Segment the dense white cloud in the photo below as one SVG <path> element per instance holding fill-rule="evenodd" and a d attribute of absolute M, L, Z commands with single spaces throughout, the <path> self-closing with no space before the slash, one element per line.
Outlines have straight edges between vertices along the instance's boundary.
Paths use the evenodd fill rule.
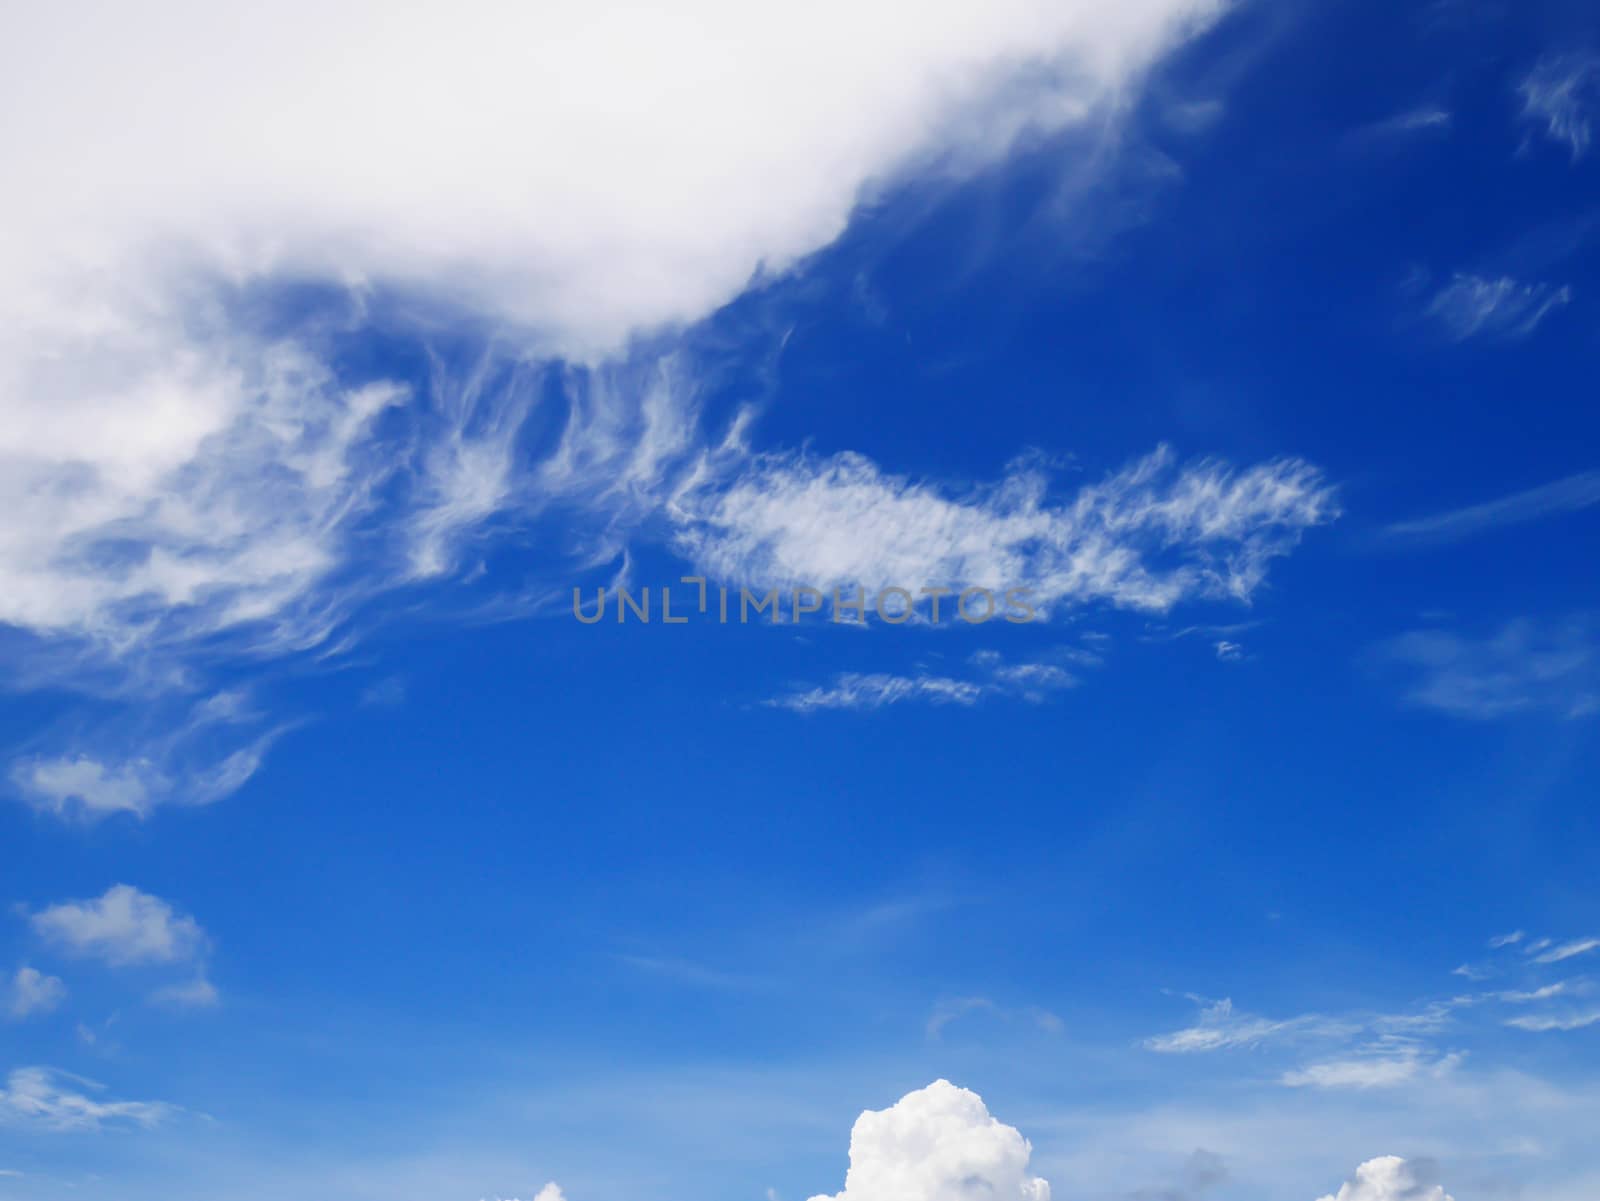
<path fill-rule="evenodd" d="M 130 1126 L 151 1128 L 175 1113 L 173 1107 L 160 1102 L 99 1100 L 96 1094 L 104 1092 L 102 1085 L 43 1067 L 26 1067 L 10 1071 L 5 1087 L 0 1087 L 0 1126 L 16 1126 L 54 1132 L 92 1131 L 107 1127 Z"/>
<path fill-rule="evenodd" d="M 114 966 L 182 963 L 200 958 L 208 944 L 206 934 L 193 918 L 176 912 L 166 901 L 121 883 L 97 898 L 56 904 L 31 915 L 31 925 L 38 935 L 69 953 L 95 958 Z"/>
<path fill-rule="evenodd" d="M 46 1013 L 57 1007 L 66 995 L 66 987 L 59 978 L 45 974 L 29 966 L 22 966 L 14 975 L 7 990 L 9 997 L 4 1003 L 9 1017 L 13 1020 L 21 1020 L 33 1015 Z"/>
<path fill-rule="evenodd" d="M 1111 9 L 1082 0 L 923 3 L 911 21 L 900 3 L 829 0 L 800 10 L 708 0 L 664 11 L 624 3 L 340 5 L 336 12 L 304 0 L 239 14 L 184 0 L 127 9 L 82 1 L 8 9 L 0 42 L 0 151 L 13 184 L 0 199 L 0 414 L 0 622 L 121 652 L 246 626 L 279 647 L 320 642 L 366 591 L 450 569 L 461 541 L 502 508 L 538 502 L 540 489 L 603 489 L 614 503 L 665 454 L 690 450 L 695 430 L 681 402 L 588 378 L 569 408 L 563 445 L 542 471 L 518 472 L 519 432 L 542 392 L 522 369 L 538 358 L 612 355 L 636 332 L 694 319 L 837 238 L 860 200 L 913 170 L 962 174 L 1000 157 L 1027 131 L 1055 131 L 1113 107 L 1164 50 L 1216 15 L 1221 0 L 1134 0 Z M 332 347 L 350 331 L 380 328 L 420 338 L 465 320 L 505 332 L 505 345 L 465 380 L 441 372 L 424 397 L 383 378 L 347 379 Z M 108 765 L 78 770 L 85 787 L 128 806 L 145 785 Z M 363 525 L 380 504 L 397 505 L 380 539 Z"/>
<path fill-rule="evenodd" d="M 992 1118 L 979 1095 L 942 1080 L 908 1094 L 887 1110 L 863 1112 L 852 1127 L 849 1165 L 844 1190 L 832 1196 L 813 1197 L 811 1201 L 984 1201 L 1050 1201 L 1048 1182 L 1028 1174 L 1031 1146 L 1016 1129 Z"/>
<path fill-rule="evenodd" d="M 1390 1156 L 1370 1160 L 1359 1167 L 1354 1181 L 1344 1184 L 1336 1195 L 1325 1196 L 1320 1201 L 1454 1201 L 1436 1182 L 1431 1165 Z"/>

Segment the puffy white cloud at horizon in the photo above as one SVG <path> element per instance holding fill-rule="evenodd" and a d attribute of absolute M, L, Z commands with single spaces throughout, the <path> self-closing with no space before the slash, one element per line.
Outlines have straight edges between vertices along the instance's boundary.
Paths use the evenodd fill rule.
<path fill-rule="evenodd" d="M 260 622 L 275 646 L 315 645 L 371 590 L 449 570 L 460 540 L 504 507 L 600 487 L 616 503 L 664 452 L 689 450 L 695 433 L 682 399 L 651 399 L 645 381 L 589 377 L 573 402 L 562 447 L 541 471 L 518 476 L 517 435 L 539 389 L 518 372 L 533 360 L 614 356 L 635 333 L 694 320 L 836 239 L 861 201 L 911 172 L 961 176 L 997 160 L 1030 131 L 1046 135 L 1116 108 L 1155 59 L 1220 13 L 1220 0 L 1139 0 L 1116 7 L 1009 0 L 981 8 L 940 0 L 907 21 L 898 4 L 829 2 L 798 12 L 709 0 L 665 14 L 610 3 L 529 7 L 501 3 L 279 7 L 253 16 L 175 0 L 136 12 L 74 2 L 13 13 L 0 46 L 0 97 L 18 118 L 0 129 L 0 150 L 18 184 L 0 198 L 0 568 L 8 580 L 0 622 L 44 635 L 85 638 L 116 654 Z M 483 373 L 436 380 L 425 397 L 388 378 L 344 379 L 331 346 L 349 332 L 389 328 L 419 341 L 467 322 L 505 337 Z M 361 523 L 398 492 L 403 537 L 375 543 L 381 569 L 348 579 Z"/>
<path fill-rule="evenodd" d="M 1360 1166 L 1353 1181 L 1343 1185 L 1337 1194 L 1323 1197 L 1320 1201 L 1454 1201 L 1438 1184 L 1431 1164 L 1389 1156 L 1370 1160 Z"/>
<path fill-rule="evenodd" d="M 886 1110 L 862 1112 L 850 1134 L 850 1164 L 842 1192 L 811 1197 L 811 1201 L 965 1201 L 978 1195 L 993 1201 L 1050 1201 L 1050 1185 L 1043 1179 L 1029 1175 L 1030 1144 L 1016 1129 L 991 1116 L 979 1095 L 941 1079 L 904 1097 Z"/>

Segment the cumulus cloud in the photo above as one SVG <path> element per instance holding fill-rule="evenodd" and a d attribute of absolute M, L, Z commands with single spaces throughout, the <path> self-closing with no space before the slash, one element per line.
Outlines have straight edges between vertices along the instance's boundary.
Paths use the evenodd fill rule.
<path fill-rule="evenodd" d="M 14 975 L 8 989 L 9 999 L 6 1005 L 8 1016 L 13 1020 L 21 1020 L 33 1015 L 49 1012 L 57 1007 L 66 996 L 66 987 L 59 978 L 44 974 L 29 966 L 22 966 Z"/>
<path fill-rule="evenodd" d="M 1453 340 L 1462 341 L 1481 336 L 1515 339 L 1529 335 L 1553 312 L 1571 302 L 1572 289 L 1541 283 L 1527 283 L 1508 277 L 1488 278 L 1472 274 L 1458 274 L 1433 296 L 1425 311 Z"/>
<path fill-rule="evenodd" d="M 1412 1161 L 1390 1156 L 1371 1160 L 1358 1167 L 1354 1181 L 1344 1184 L 1336 1194 L 1323 1197 L 1320 1201 L 1454 1201 L 1437 1183 L 1435 1166 L 1425 1161 Z"/>
<path fill-rule="evenodd" d="M 36 934 L 70 954 L 97 959 L 116 967 L 145 964 L 170 964 L 194 961 L 204 953 L 209 940 L 194 918 L 178 913 L 168 902 L 125 884 L 117 884 L 98 898 L 55 904 L 31 915 L 30 922 Z"/>
<path fill-rule="evenodd" d="M 501 2 L 344 5 L 336 15 L 303 0 L 242 16 L 181 0 L 130 10 L 71 0 L 11 13 L 0 47 L 0 100 L 9 114 L 0 143 L 14 186 L 0 201 L 0 574 L 0 623 L 121 654 L 244 628 L 274 647 L 316 645 L 372 590 L 450 571 L 462 544 L 501 510 L 539 499 L 541 486 L 608 487 L 614 502 L 664 454 L 687 449 L 695 431 L 678 402 L 585 375 L 561 417 L 567 433 L 543 471 L 520 470 L 526 419 L 546 398 L 540 362 L 612 359 L 637 335 L 694 320 L 836 239 L 860 201 L 914 171 L 959 176 L 997 160 L 1023 136 L 1054 132 L 1115 108 L 1154 60 L 1220 12 L 1221 0 L 1138 0 L 1117 6 L 1014 0 L 983 6 L 935 0 L 907 22 L 900 4 L 826 1 L 797 14 L 716 0 L 664 12 L 615 2 L 531 7 Z M 503 331 L 503 344 L 463 379 L 440 369 L 423 389 L 356 368 L 341 351 L 351 334 L 376 330 L 417 341 L 463 329 Z M 82 786 L 132 804 L 139 782 L 108 765 L 79 773 Z"/>
<path fill-rule="evenodd" d="M 1016 1129 L 992 1118 L 979 1095 L 943 1080 L 908 1094 L 887 1110 L 863 1112 L 852 1129 L 849 1166 L 843 1192 L 813 1197 L 810 1201 L 966 1201 L 979 1196 L 997 1201 L 1050 1201 L 1049 1183 L 1028 1173 L 1031 1146 Z"/>
<path fill-rule="evenodd" d="M 173 1106 L 158 1102 L 101 1100 L 104 1085 L 44 1067 L 25 1067 L 11 1071 L 0 1093 L 0 1126 L 14 1126 L 50 1132 L 81 1132 L 122 1127 L 152 1128 L 176 1112 Z"/>

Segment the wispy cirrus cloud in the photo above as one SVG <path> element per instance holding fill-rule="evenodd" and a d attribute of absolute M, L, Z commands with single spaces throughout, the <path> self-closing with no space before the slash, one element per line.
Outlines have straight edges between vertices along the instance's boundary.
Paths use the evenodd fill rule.
<path fill-rule="evenodd" d="M 1481 533 L 1538 520 L 1551 516 L 1582 511 L 1600 504 L 1600 471 L 1587 471 L 1490 501 L 1391 524 L 1383 529 L 1383 539 L 1395 543 L 1413 544 L 1418 543 L 1447 544 L 1466 539 Z"/>
<path fill-rule="evenodd" d="M 937 1003 L 925 1026 L 925 1033 L 929 1039 L 939 1039 L 950 1025 L 970 1015 L 985 1014 L 1006 1021 L 1023 1021 L 1041 1031 L 1051 1034 L 1059 1034 L 1065 1026 L 1060 1018 L 1050 1011 L 1034 1006 L 1017 1009 L 1001 1005 L 988 997 L 972 996 L 946 998 Z"/>
<path fill-rule="evenodd" d="M 158 710 L 168 727 L 161 733 L 146 736 L 142 731 L 144 712 L 139 713 L 140 729 L 130 733 L 103 729 L 90 736 L 75 735 L 57 750 L 24 754 L 12 761 L 8 775 L 12 790 L 27 804 L 58 817 L 94 821 L 122 812 L 142 819 L 164 804 L 206 805 L 234 794 L 256 774 L 270 746 L 290 727 L 286 724 L 262 731 L 261 718 L 241 692 L 224 692 L 188 706 L 179 719 L 167 719 L 166 710 Z"/>
<path fill-rule="evenodd" d="M 1567 286 L 1523 282 L 1507 276 L 1492 278 L 1466 273 L 1458 273 L 1432 296 L 1425 308 L 1425 314 L 1454 341 L 1463 342 L 1476 337 L 1518 339 L 1531 335 L 1549 315 L 1572 301 L 1572 289 Z"/>
<path fill-rule="evenodd" d="M 803 713 L 825 710 L 873 710 L 909 702 L 971 706 L 989 697 L 1010 697 L 1038 705 L 1057 693 L 1076 687 L 1079 679 L 1061 665 L 1065 662 L 1098 664 L 1099 654 L 1068 646 L 1031 662 L 1008 662 L 992 649 L 973 654 L 962 677 L 920 671 L 912 674 L 843 672 L 828 684 L 799 688 L 763 702 L 768 706 Z"/>
<path fill-rule="evenodd" d="M 1559 621 L 1513 620 L 1488 637 L 1476 638 L 1441 630 L 1423 630 L 1403 634 L 1377 647 L 1373 656 L 1379 665 L 1397 669 L 1411 678 L 1404 697 L 1410 705 L 1473 720 L 1492 720 L 1524 712 L 1545 712 L 1573 720 L 1600 712 L 1600 651 L 1591 617 L 1580 615 Z"/>
<path fill-rule="evenodd" d="M 1600 1023 L 1600 1008 L 1579 1013 L 1526 1015 L 1508 1019 L 1505 1024 L 1511 1027 L 1535 1033 L 1556 1032 L 1569 1032 L 1586 1028 Z"/>
<path fill-rule="evenodd" d="M 1441 1055 L 1433 1054 L 1414 1044 L 1396 1046 L 1380 1044 L 1357 1055 L 1318 1061 L 1283 1073 L 1279 1080 L 1286 1086 L 1360 1090 L 1397 1087 L 1430 1077 L 1439 1078 L 1447 1075 L 1461 1063 L 1462 1055 L 1454 1053 Z"/>
<path fill-rule="evenodd" d="M 948 586 L 1031 589 L 1042 613 L 1096 601 L 1149 613 L 1165 613 L 1183 601 L 1210 597 L 1246 602 L 1264 585 L 1272 561 L 1294 549 L 1306 531 L 1335 520 L 1340 511 L 1334 490 L 1315 467 L 1300 460 L 1284 459 L 1240 469 L 1209 460 L 1183 464 L 1165 446 L 1073 494 L 1058 495 L 1045 471 L 1022 463 L 994 484 L 959 493 L 887 473 L 862 456 L 764 455 L 726 487 L 679 498 L 676 548 L 713 578 L 788 586 L 864 588 L 870 596 L 889 587 Z"/>
<path fill-rule="evenodd" d="M 757 565 L 752 537 L 715 498 L 778 483 L 771 460 L 751 465 L 743 417 L 706 413 L 690 330 L 729 301 L 796 269 L 839 238 L 861 205 L 906 182 L 967 180 L 1025 145 L 1075 129 L 1114 131 L 1150 65 L 1221 15 L 1223 0 L 1141 0 L 1118 7 L 1016 0 L 985 7 L 935 0 L 909 24 L 896 4 L 823 4 L 798 21 L 711 0 L 665 18 L 611 2 L 536 11 L 506 3 L 353 7 L 334 23 L 295 0 L 270 21 L 217 22 L 164 2 L 139 17 L 95 11 L 96 40 L 79 37 L 86 10 L 75 2 L 19 13 L 0 49 L 0 101 L 24 117 L 0 130 L 0 153 L 29 184 L 0 199 L 0 575 L 0 620 L 11 681 L 70 686 L 101 670 L 137 676 L 144 691 L 203 691 L 200 661 L 339 652 L 402 591 L 478 578 L 509 532 L 541 557 L 519 605 L 587 568 L 614 567 L 633 541 L 661 531 L 726 569 Z M 1249 597 L 1300 530 L 1332 516 L 1309 467 L 1279 463 L 1236 473 L 1186 468 L 1134 529 L 1111 504 L 1088 516 L 1101 532 L 1045 552 L 1063 604 L 1091 595 L 1158 609 L 1200 593 Z M 147 814 L 162 804 L 202 803 L 234 791 L 259 765 L 268 743 L 243 736 L 232 747 L 195 757 L 99 737 L 20 756 L 6 775 L 31 804 L 58 815 Z M 878 548 L 902 567 L 919 536 L 925 562 L 947 555 L 936 530 L 906 530 Z M 112 135 L 102 119 L 108 100 L 137 88 L 144 99 Z M 1047 538 L 1071 520 L 1060 510 L 1041 516 Z M 292 36 L 299 20 L 316 21 L 318 38 Z M 434 85 L 414 86 L 420 60 Z M 1250 528 L 1223 528 L 1241 510 Z"/>
<path fill-rule="evenodd" d="M 90 1132 L 111 1128 L 153 1128 L 177 1113 L 177 1108 L 162 1102 L 103 1100 L 104 1085 L 45 1067 L 25 1067 L 12 1070 L 0 1090 L 0 1125 L 57 1133 Z"/>
<path fill-rule="evenodd" d="M 1540 964 L 1552 964 L 1561 962 L 1600 950 L 1600 938 L 1584 938 L 1560 944 L 1535 956 L 1533 961 Z"/>
<path fill-rule="evenodd" d="M 1559 945 L 1560 954 L 1548 956 L 1538 941 L 1530 952 L 1516 948 L 1521 936 L 1492 939 L 1501 956 L 1491 962 L 1451 973 L 1478 982 L 1503 973 L 1522 977 L 1526 986 L 1452 993 L 1391 1011 L 1302 1014 L 1277 1019 L 1241 1011 L 1229 1000 L 1213 1001 L 1191 996 L 1201 1007 L 1197 1020 L 1188 1027 L 1142 1040 L 1145 1049 L 1164 1054 L 1203 1055 L 1259 1049 L 1294 1058 L 1275 1078 L 1282 1087 L 1330 1090 L 1368 1090 L 1408 1087 L 1445 1079 L 1462 1067 L 1467 1055 L 1451 1043 L 1470 1028 L 1510 1028 L 1538 1034 L 1580 1030 L 1598 1020 L 1580 999 L 1594 995 L 1594 983 L 1586 977 L 1568 975 L 1551 981 L 1549 969 L 1600 947 L 1600 940 L 1584 939 Z"/>
<path fill-rule="evenodd" d="M 1539 125 L 1544 136 L 1567 147 L 1574 162 L 1586 154 L 1592 142 L 1594 121 L 1600 109 L 1600 56 L 1586 50 L 1546 55 L 1519 84 L 1524 119 Z"/>
<path fill-rule="evenodd" d="M 1202 998 L 1190 998 L 1204 1003 L 1194 1025 L 1166 1034 L 1147 1038 L 1142 1045 L 1149 1050 L 1165 1054 L 1193 1054 L 1259 1046 L 1265 1042 L 1295 1038 L 1337 1038 L 1356 1033 L 1361 1027 L 1347 1020 L 1334 1019 L 1316 1013 L 1274 1020 L 1236 1010 L 1230 998 L 1207 1002 Z"/>
<path fill-rule="evenodd" d="M 1221 0 L 1144 0 L 1118 8 L 1012 0 L 981 10 L 947 0 L 922 5 L 911 26 L 893 3 L 812 5 L 802 22 L 708 0 L 667 18 L 613 2 L 533 10 L 505 2 L 350 7 L 337 22 L 295 0 L 271 20 L 211 21 L 169 2 L 134 17 L 71 3 L 19 12 L 0 48 L 0 102 L 23 117 L 0 131 L 0 154 L 29 185 L 0 198 L 0 574 L 0 622 L 46 639 L 75 639 L 126 661 L 139 647 L 181 645 L 231 630 L 278 649 L 322 644 L 372 594 L 451 572 L 462 549 L 506 512 L 603 490 L 615 506 L 661 457 L 697 443 L 692 413 L 635 374 L 610 387 L 632 341 L 685 327 L 835 241 L 860 202 L 908 177 L 962 179 L 1005 157 L 1019 142 L 1114 116 L 1146 67 L 1220 14 Z M 384 338 L 434 366 L 396 378 L 355 364 L 350 342 Z M 137 90 L 145 99 L 110 133 L 102 117 L 109 99 Z M 564 412 L 550 378 L 577 363 Z M 545 460 L 527 452 L 553 427 L 563 436 Z M 102 33 L 90 43 L 78 36 L 88 18 Z M 418 61 L 436 86 L 414 86 Z"/>
<path fill-rule="evenodd" d="M 1361 126 L 1351 131 L 1344 139 L 1345 148 L 1352 151 L 1374 151 L 1409 144 L 1410 140 L 1422 135 L 1449 133 L 1454 119 L 1450 111 L 1437 105 L 1425 104 Z"/>
<path fill-rule="evenodd" d="M 973 682 L 940 676 L 900 676 L 884 673 L 847 673 L 839 674 L 831 683 L 798 690 L 765 702 L 769 706 L 803 713 L 821 710 L 873 710 L 910 701 L 922 701 L 935 704 L 973 705 L 983 694 L 983 689 Z"/>

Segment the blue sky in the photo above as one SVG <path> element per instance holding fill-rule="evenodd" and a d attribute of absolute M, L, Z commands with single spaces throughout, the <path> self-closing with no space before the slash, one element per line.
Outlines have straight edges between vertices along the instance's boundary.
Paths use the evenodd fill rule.
<path fill-rule="evenodd" d="M 416 8 L 375 34 L 373 9 L 226 19 L 177 3 L 140 15 L 8 14 L 0 93 L 23 118 L 0 142 L 25 184 L 4 202 L 0 469 L 0 780 L 0 1200 L 192 1198 L 953 1201 L 976 1186 L 1008 1201 L 1580 1201 L 1600 1190 L 1600 902 L 1593 887 L 1600 769 L 1600 412 L 1592 398 L 1600 329 L 1600 24 L 1579 2 L 1001 4 L 824 4 L 805 14 L 700 3 L 672 21 L 624 6 Z M 1037 621 L 882 621 L 790 620 L 794 592 L 1026 588 Z M 716 621 L 716 588 L 783 591 L 785 621 Z M 616 588 L 670 590 L 683 625 L 615 620 Z M 599 624 L 574 620 L 573 590 L 611 605 Z"/>

